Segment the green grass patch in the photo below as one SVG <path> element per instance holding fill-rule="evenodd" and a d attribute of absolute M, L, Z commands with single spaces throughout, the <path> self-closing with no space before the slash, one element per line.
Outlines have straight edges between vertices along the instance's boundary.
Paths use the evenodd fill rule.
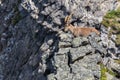
<path fill-rule="evenodd" d="M 106 73 L 110 73 L 109 74 L 115 77 L 117 74 L 111 70 L 104 66 L 104 64 L 100 63 L 101 73 L 101 75 L 100 80 L 107 80 L 107 77 Z"/>
<path fill-rule="evenodd" d="M 116 10 L 108 11 L 108 12 L 104 17 L 102 23 L 104 25 L 107 27 L 111 27 L 112 26 L 116 27 L 120 27 L 120 7 Z"/>
<path fill-rule="evenodd" d="M 111 27 L 111 29 L 109 33 L 110 33 L 110 37 L 112 33 L 113 34 L 116 34 L 117 35 L 116 42 L 115 40 L 116 45 L 120 45 L 120 6 L 117 10 L 113 10 L 108 12 L 104 17 L 102 22 L 100 23 L 102 24 L 106 27 L 109 28 L 107 27 Z"/>
<path fill-rule="evenodd" d="M 119 8 L 116 10 L 110 11 L 105 15 L 103 19 L 102 24 L 107 27 L 119 27 L 120 29 L 120 8 Z"/>
<path fill-rule="evenodd" d="M 100 80 L 107 80 L 106 71 L 106 67 L 101 63 L 100 62 L 101 74 Z"/>
<path fill-rule="evenodd" d="M 118 60 L 114 60 L 114 62 L 120 64 L 120 59 Z"/>
<path fill-rule="evenodd" d="M 120 1 L 120 0 L 116 0 L 119 1 Z"/>
<path fill-rule="evenodd" d="M 109 11 L 105 16 L 105 18 L 112 19 L 117 18 L 115 17 L 120 17 L 120 10 L 118 9 L 119 10 L 114 11 L 116 10 Z"/>
<path fill-rule="evenodd" d="M 120 34 L 117 34 L 117 37 L 115 42 L 118 47 L 120 44 Z"/>

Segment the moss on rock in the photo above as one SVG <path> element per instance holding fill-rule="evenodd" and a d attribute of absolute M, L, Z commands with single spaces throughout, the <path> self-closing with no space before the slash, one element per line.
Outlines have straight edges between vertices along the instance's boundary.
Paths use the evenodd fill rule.
<path fill-rule="evenodd" d="M 120 44 L 120 34 L 117 34 L 117 36 L 116 41 L 115 41 L 117 46 L 119 46 Z"/>
<path fill-rule="evenodd" d="M 105 64 L 100 63 L 101 73 L 101 75 L 100 80 L 107 80 L 108 75 L 107 77 L 106 73 L 110 74 L 110 75 L 115 77 L 117 74 L 111 70 L 109 69 L 105 66 L 103 65 Z"/>
<path fill-rule="evenodd" d="M 120 59 L 118 60 L 114 60 L 114 62 L 120 64 Z"/>

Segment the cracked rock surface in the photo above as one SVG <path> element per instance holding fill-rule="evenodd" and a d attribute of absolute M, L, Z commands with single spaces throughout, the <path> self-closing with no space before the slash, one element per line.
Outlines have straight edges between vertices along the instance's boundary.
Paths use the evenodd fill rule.
<path fill-rule="evenodd" d="M 107 74 L 108 80 L 120 80 L 120 63 L 114 61 L 116 60 L 120 60 L 120 47 L 116 47 L 116 46 L 113 40 L 108 38 L 108 30 L 104 26 L 100 24 L 104 15 L 110 10 L 115 10 L 117 5 L 117 0 L 0 0 L 0 80 L 101 80 L 101 70 L 100 63 L 102 63 L 109 69 L 116 73 L 116 76 L 110 75 L 109 73 Z M 64 32 L 64 25 L 65 27 L 64 18 L 71 13 L 74 13 L 70 22 L 76 26 L 87 26 L 94 27 L 100 31 L 100 36 L 96 35 L 95 33 L 91 33 L 89 36 L 85 37 L 80 36 L 75 38 L 72 33 L 68 32 Z"/>

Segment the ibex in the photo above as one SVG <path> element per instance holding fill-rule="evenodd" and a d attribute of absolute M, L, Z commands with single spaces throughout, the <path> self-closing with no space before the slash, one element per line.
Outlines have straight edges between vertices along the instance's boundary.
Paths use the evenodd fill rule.
<path fill-rule="evenodd" d="M 94 32 L 98 35 L 101 33 L 96 29 L 93 27 L 80 27 L 72 26 L 74 25 L 70 24 L 70 21 L 72 14 L 70 14 L 70 15 L 65 17 L 65 26 L 64 31 L 70 31 L 73 35 L 77 37 L 78 36 L 86 36 L 90 35 L 90 33 Z"/>

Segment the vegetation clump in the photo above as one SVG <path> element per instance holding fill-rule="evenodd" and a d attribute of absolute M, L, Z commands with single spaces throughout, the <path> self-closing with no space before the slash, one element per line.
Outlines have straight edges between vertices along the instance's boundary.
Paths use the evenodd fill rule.
<path fill-rule="evenodd" d="M 101 73 L 101 75 L 100 80 L 107 80 L 107 76 L 106 73 L 107 73 L 115 77 L 116 75 L 117 77 L 117 74 L 111 70 L 104 66 L 104 64 L 100 63 Z"/>
<path fill-rule="evenodd" d="M 115 45 L 120 45 L 120 6 L 117 10 L 113 10 L 108 12 L 104 17 L 102 23 L 104 26 L 108 28 L 109 27 L 111 27 L 111 29 L 109 33 L 112 34 L 110 33 L 115 34 L 116 34 L 117 37 L 115 43 L 117 44 Z"/>
<path fill-rule="evenodd" d="M 15 13 L 12 19 L 12 24 L 15 25 L 22 19 L 22 17 L 19 10 L 18 11 L 18 6 L 16 5 L 14 5 L 14 13 Z"/>
<path fill-rule="evenodd" d="M 101 71 L 101 75 L 100 80 L 107 80 L 106 71 L 106 69 L 104 65 L 102 64 L 100 64 Z"/>
<path fill-rule="evenodd" d="M 120 64 L 120 59 L 116 60 L 114 60 L 114 62 Z"/>

